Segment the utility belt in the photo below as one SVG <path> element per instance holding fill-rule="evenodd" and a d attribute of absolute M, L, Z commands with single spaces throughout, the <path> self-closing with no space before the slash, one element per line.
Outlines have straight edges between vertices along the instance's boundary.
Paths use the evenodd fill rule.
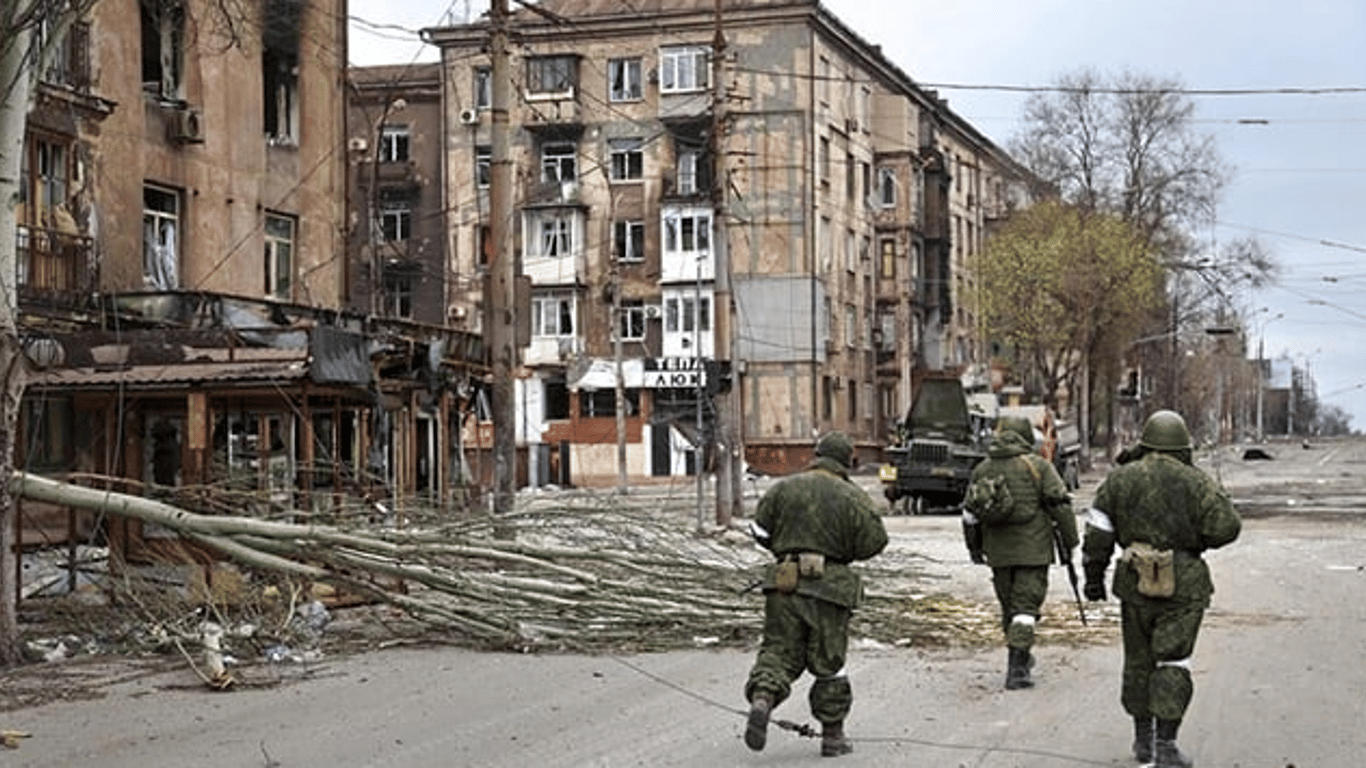
<path fill-rule="evenodd" d="M 1133 569 L 1138 579 L 1137 588 L 1140 594 L 1150 597 L 1167 598 L 1174 595 L 1176 586 L 1175 562 L 1199 559 L 1198 554 L 1182 550 L 1159 550 L 1145 542 L 1133 542 L 1122 551 L 1119 561 L 1126 563 Z"/>
<path fill-rule="evenodd" d="M 774 583 L 777 590 L 784 593 L 791 593 L 795 591 L 800 578 L 819 579 L 824 575 L 827 558 L 823 553 L 813 552 L 792 552 L 779 555 L 774 575 Z M 828 559 L 831 564 L 845 564 L 833 559 Z"/>

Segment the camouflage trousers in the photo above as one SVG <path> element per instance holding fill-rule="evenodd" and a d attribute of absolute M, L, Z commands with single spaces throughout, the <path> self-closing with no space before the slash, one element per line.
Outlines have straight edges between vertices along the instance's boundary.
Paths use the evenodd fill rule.
<path fill-rule="evenodd" d="M 992 572 L 993 587 L 1002 611 L 1002 619 L 1008 646 L 1028 651 L 1033 646 L 1035 630 L 1033 622 L 1039 616 L 1048 588 L 1048 566 L 1011 566 L 993 567 Z M 1018 615 L 1031 617 L 1030 622 L 1018 622 L 1013 619 Z"/>
<path fill-rule="evenodd" d="M 843 722 L 852 705 L 852 690 L 845 671 L 850 609 L 833 603 L 800 595 L 771 592 L 767 595 L 763 636 L 756 660 L 745 685 L 746 700 L 751 701 L 757 695 L 767 696 L 775 706 L 790 696 L 792 683 L 806 670 L 815 678 L 809 692 L 809 704 L 812 715 L 821 723 Z"/>
<path fill-rule="evenodd" d="M 1164 720 L 1182 720 L 1193 695 L 1193 683 L 1189 665 L 1204 613 L 1204 603 L 1140 598 L 1122 601 L 1121 614 L 1124 657 L 1121 698 L 1125 711 L 1135 718 L 1153 717 Z"/>

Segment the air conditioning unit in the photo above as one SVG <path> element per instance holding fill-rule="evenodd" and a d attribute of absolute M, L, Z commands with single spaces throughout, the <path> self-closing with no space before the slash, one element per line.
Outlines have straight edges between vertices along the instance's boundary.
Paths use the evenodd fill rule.
<path fill-rule="evenodd" d="M 348 148 L 350 152 L 362 153 L 368 151 L 368 140 L 364 137 L 353 137 L 348 140 Z"/>
<path fill-rule="evenodd" d="M 459 119 L 462 124 L 469 125 L 474 125 L 478 124 L 480 119 L 478 111 L 474 109 L 465 109 L 460 111 L 459 115 Z"/>
<path fill-rule="evenodd" d="M 199 110 L 191 107 L 183 107 L 175 110 L 172 126 L 172 133 L 175 140 L 183 144 L 200 143 L 204 141 L 202 126 L 202 118 Z"/>
<path fill-rule="evenodd" d="M 462 322 L 468 318 L 468 308 L 463 305 L 451 305 L 448 310 L 448 317 L 453 322 Z"/>
<path fill-rule="evenodd" d="M 662 313 L 662 309 L 661 305 L 655 304 L 650 304 L 645 306 L 645 316 L 650 319 L 656 319 L 661 317 Z"/>

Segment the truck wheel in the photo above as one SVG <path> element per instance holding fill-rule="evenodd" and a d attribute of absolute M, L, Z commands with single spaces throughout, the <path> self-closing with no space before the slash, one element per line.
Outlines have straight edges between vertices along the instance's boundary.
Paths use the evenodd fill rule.
<path fill-rule="evenodd" d="M 912 514 L 918 516 L 925 514 L 926 506 L 926 501 L 924 496 L 920 495 L 916 495 L 910 498 L 908 511 Z"/>

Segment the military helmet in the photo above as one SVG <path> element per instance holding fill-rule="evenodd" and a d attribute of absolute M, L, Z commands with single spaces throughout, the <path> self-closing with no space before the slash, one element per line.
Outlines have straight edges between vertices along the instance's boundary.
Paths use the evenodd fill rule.
<path fill-rule="evenodd" d="M 853 468 L 853 459 L 854 447 L 850 438 L 844 433 L 840 431 L 833 431 L 825 434 L 819 438 L 815 448 L 815 456 L 820 457 L 830 458 L 849 468 Z"/>
<path fill-rule="evenodd" d="M 1027 417 L 1015 415 L 1008 415 L 1000 418 L 997 425 L 997 431 L 1000 432 L 1012 431 L 1023 437 L 1028 444 L 1034 444 L 1035 437 L 1032 425 Z"/>
<path fill-rule="evenodd" d="M 1191 437 L 1183 417 L 1174 411 L 1160 410 L 1151 414 L 1145 423 L 1140 439 L 1140 444 L 1149 449 L 1161 451 L 1177 451 L 1191 448 Z"/>

